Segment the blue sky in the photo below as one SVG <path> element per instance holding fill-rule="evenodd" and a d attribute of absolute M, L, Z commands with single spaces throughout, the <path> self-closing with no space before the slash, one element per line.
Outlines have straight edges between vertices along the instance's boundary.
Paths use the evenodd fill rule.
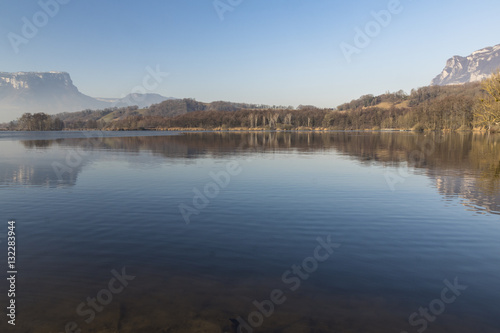
<path fill-rule="evenodd" d="M 498 0 L 459 1 L 401 0 L 398 13 L 372 34 L 369 45 L 361 48 L 347 61 L 340 47 L 341 43 L 354 45 L 355 28 L 365 29 L 374 19 L 370 13 L 386 10 L 393 0 L 356 1 L 308 0 L 218 0 L 233 10 L 224 12 L 222 21 L 215 8 L 213 0 L 139 1 L 60 0 L 59 11 L 38 29 L 37 33 L 18 46 L 17 54 L 7 36 L 12 33 L 22 36 L 23 16 L 31 22 L 42 9 L 37 0 L 3 1 L 0 5 L 0 71 L 67 71 L 81 92 L 94 97 L 119 97 L 128 94 L 134 87 L 141 85 L 149 67 L 170 73 L 152 92 L 180 98 L 189 97 L 202 101 L 224 100 L 279 105 L 311 104 L 322 107 L 333 107 L 367 93 L 377 94 L 402 89 L 408 92 L 413 88 L 427 85 L 443 68 L 447 59 L 454 55 L 467 55 L 478 49 L 500 43 L 498 14 L 500 7 Z M 40 0 L 47 4 L 57 0 Z"/>

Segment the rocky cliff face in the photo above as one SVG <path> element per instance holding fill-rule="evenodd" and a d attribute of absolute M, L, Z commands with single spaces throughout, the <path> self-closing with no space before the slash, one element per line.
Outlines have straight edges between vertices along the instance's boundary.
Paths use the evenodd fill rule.
<path fill-rule="evenodd" d="M 455 56 L 448 60 L 445 69 L 432 81 L 431 85 L 454 85 L 480 81 L 488 77 L 500 68 L 500 45 L 492 47 L 488 47 L 477 51 L 466 57 L 459 56 Z"/>
<path fill-rule="evenodd" d="M 65 112 L 81 111 L 87 109 L 103 109 L 109 107 L 120 107 L 134 105 L 141 107 L 145 107 L 155 103 L 159 103 L 168 98 L 155 94 L 132 94 L 120 99 L 114 98 L 105 98 L 99 99 L 91 97 L 81 93 L 73 83 L 69 74 L 65 72 L 22 72 L 12 73 L 0 72 L 0 122 L 5 122 L 14 120 L 26 112 L 34 113 L 39 112 L 44 112 L 48 114 L 55 114 Z"/>
<path fill-rule="evenodd" d="M 0 72 L 0 87 L 6 87 L 16 89 L 18 90 L 25 89 L 62 88 L 64 90 L 69 90 L 75 92 L 79 90 L 74 86 L 68 73 L 62 72 L 48 72 L 44 73 L 28 72 L 8 73 Z"/>
<path fill-rule="evenodd" d="M 0 75 L 0 122 L 5 121 L 14 120 L 26 112 L 44 112 L 50 114 L 71 111 L 76 111 L 88 108 L 104 108 L 109 104 L 97 100 L 81 93 L 73 83 L 68 73 L 60 72 L 46 72 L 42 73 L 28 72 L 6 73 L 2 72 Z"/>

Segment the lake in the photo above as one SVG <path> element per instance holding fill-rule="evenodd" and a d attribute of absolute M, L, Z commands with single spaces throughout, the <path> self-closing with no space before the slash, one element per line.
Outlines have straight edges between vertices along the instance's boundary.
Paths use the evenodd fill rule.
<path fill-rule="evenodd" d="M 7 268 L 7 221 L 16 220 L 16 327 L 0 322 L 1 332 L 282 332 L 500 332 L 500 152 L 500 136 L 473 134 L 430 134 L 373 132 L 284 133 L 272 132 L 240 133 L 116 132 L 0 132 L 0 215 L 3 253 L 0 257 L 2 267 Z M 8 307 L 8 282 L 0 284 L 2 308 Z"/>

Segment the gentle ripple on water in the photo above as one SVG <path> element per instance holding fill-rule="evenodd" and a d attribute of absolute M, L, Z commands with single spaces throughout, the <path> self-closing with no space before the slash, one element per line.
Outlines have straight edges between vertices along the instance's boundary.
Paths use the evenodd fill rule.
<path fill-rule="evenodd" d="M 428 328 L 427 332 L 500 332 L 496 310 L 500 304 L 500 292 L 497 286 L 500 275 L 500 225 L 498 221 L 499 193 L 485 160 L 473 160 L 477 137 L 467 137 L 471 151 L 465 156 L 453 156 L 464 149 L 451 149 L 452 154 L 439 146 L 423 166 L 401 173 L 401 151 L 412 151 L 419 138 L 405 134 L 378 134 L 377 141 L 362 133 L 300 134 L 265 133 L 261 134 L 199 133 L 165 136 L 160 133 L 106 133 L 100 143 L 86 146 L 85 135 L 72 133 L 0 134 L 0 210 L 4 220 L 17 219 L 19 257 L 19 330 L 35 332 L 63 332 L 65 323 L 73 320 L 86 332 L 233 332 L 229 318 L 246 317 L 255 309 L 252 301 L 268 299 L 273 288 L 285 291 L 287 299 L 262 325 L 260 332 L 358 332 L 417 331 L 408 324 L 408 315 L 440 296 L 444 280 L 457 278 L 469 288 Z M 74 312 L 77 306 L 106 287 L 113 271 L 125 268 L 137 278 L 88 324 Z M 292 293 L 281 275 L 314 253 L 318 238 L 330 236 L 340 247 Z M 186 224 L 179 210 L 179 204 L 193 205 L 194 193 L 213 181 L 210 175 L 226 169 L 232 163 L 238 163 L 242 172 L 231 177 L 229 183 Z M 80 152 L 70 172 L 59 179 L 54 170 L 54 162 L 67 166 L 69 153 Z M 387 182 L 387 173 L 405 176 L 392 192 Z M 451 137 L 447 147 L 464 143 Z M 492 166 L 500 154 L 492 148 Z M 452 168 L 461 159 L 460 168 Z"/>

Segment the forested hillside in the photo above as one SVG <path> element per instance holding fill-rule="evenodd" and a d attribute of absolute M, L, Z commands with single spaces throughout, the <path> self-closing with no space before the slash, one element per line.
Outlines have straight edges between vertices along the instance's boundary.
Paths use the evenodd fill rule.
<path fill-rule="evenodd" d="M 136 107 L 112 108 L 101 110 L 86 110 L 78 112 L 60 114 L 53 117 L 63 121 L 65 129 L 141 130 L 191 129 L 220 130 L 236 129 L 241 130 L 288 130 L 301 129 L 346 130 L 384 129 L 391 130 L 469 130 L 484 126 L 476 122 L 474 115 L 486 94 L 480 82 L 456 86 L 430 86 L 412 90 L 409 95 L 402 91 L 392 93 L 388 92 L 379 96 L 365 95 L 348 103 L 343 104 L 334 109 L 322 109 L 311 106 L 287 107 L 225 102 L 221 101 L 209 103 L 205 103 L 190 99 L 168 100 L 144 109 Z M 35 124 L 26 125 L 26 119 L 37 119 L 41 117 L 24 118 L 10 124 L 11 129 L 41 128 Z M 495 121 L 489 125 L 489 130 L 498 130 Z"/>

